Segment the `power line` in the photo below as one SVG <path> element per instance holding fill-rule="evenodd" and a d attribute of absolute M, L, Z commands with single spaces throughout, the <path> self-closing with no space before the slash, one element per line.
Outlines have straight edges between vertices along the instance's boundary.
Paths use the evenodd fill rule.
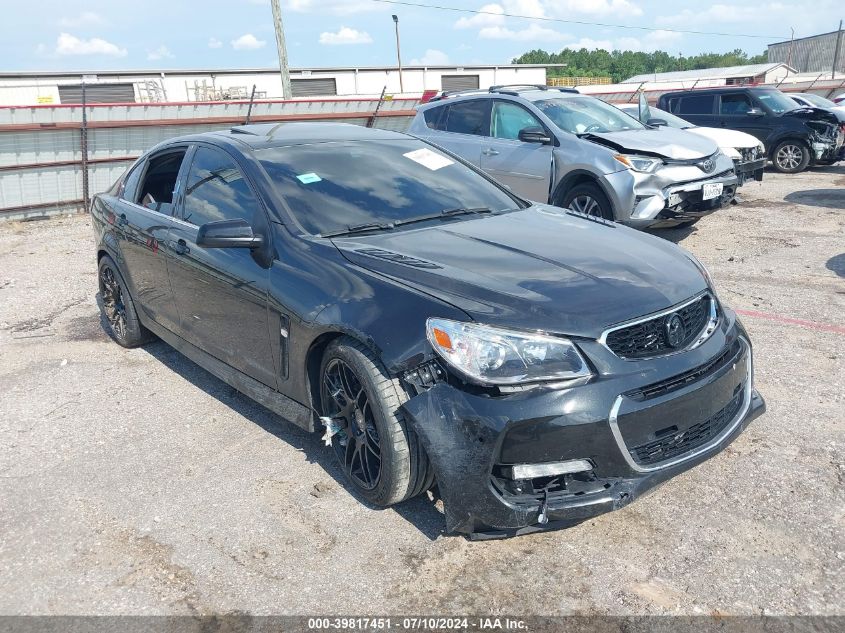
<path fill-rule="evenodd" d="M 550 22 L 624 29 L 646 31 L 663 31 L 686 34 L 723 36 L 768 39 L 782 39 L 784 36 L 755 35 L 735 33 L 713 32 L 650 27 L 571 20 L 556 18 L 532 16 L 496 12 L 492 11 L 476 10 L 396 0 L 371 0 L 371 1 L 389 4 L 456 12 L 487 15 L 525 19 Z"/>

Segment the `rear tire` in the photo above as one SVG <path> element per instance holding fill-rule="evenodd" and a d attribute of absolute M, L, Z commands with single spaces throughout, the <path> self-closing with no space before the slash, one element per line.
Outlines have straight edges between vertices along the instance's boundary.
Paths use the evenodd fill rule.
<path fill-rule="evenodd" d="M 789 139 L 780 142 L 772 153 L 773 166 L 778 172 L 792 174 L 798 173 L 806 169 L 810 162 L 811 158 L 809 147 L 801 141 Z"/>
<path fill-rule="evenodd" d="M 583 183 L 575 186 L 568 190 L 562 197 L 558 206 L 578 212 L 612 221 L 614 220 L 612 207 L 609 200 L 602 190 L 597 184 L 591 183 Z"/>
<path fill-rule="evenodd" d="M 433 471 L 418 437 L 408 426 L 399 408 L 408 398 L 398 380 L 389 378 L 383 364 L 371 351 L 354 339 L 344 336 L 330 343 L 324 355 L 320 371 L 320 408 L 322 415 L 334 418 L 341 428 L 331 439 L 333 450 L 344 473 L 357 492 L 374 505 L 385 507 L 406 500 L 429 489 L 433 483 Z"/>
<path fill-rule="evenodd" d="M 100 261 L 98 269 L 98 280 L 99 284 L 101 313 L 108 327 L 110 335 L 120 345 L 127 348 L 138 347 L 155 339 L 154 335 L 141 324 L 133 300 L 115 263 L 108 255 L 104 255 Z"/>

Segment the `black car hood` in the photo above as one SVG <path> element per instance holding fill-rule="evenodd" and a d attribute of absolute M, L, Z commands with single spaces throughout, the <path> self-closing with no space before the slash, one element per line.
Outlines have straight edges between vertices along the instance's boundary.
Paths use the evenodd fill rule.
<path fill-rule="evenodd" d="M 813 120 L 821 120 L 835 124 L 837 124 L 842 120 L 838 114 L 828 109 L 812 107 L 800 107 L 795 109 L 784 112 L 781 116 L 786 117 L 792 117 Z"/>
<path fill-rule="evenodd" d="M 521 329 L 535 329 L 595 338 L 609 325 L 664 309 L 691 297 L 708 287 L 699 269 L 681 249 L 662 239 L 614 224 L 593 220 L 554 208 L 537 206 L 522 211 L 475 219 L 446 221 L 436 226 L 335 239 L 335 245 L 348 260 L 371 271 L 382 273 L 459 307 L 476 321 Z"/>

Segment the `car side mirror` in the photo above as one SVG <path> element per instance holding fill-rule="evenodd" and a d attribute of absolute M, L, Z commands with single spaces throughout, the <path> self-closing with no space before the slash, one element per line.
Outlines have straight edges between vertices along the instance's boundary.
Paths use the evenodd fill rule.
<path fill-rule="evenodd" d="M 765 112 L 760 108 L 756 107 L 753 107 L 746 112 L 747 116 L 756 117 L 760 117 L 765 116 Z"/>
<path fill-rule="evenodd" d="M 520 130 L 518 134 L 518 139 L 523 142 L 532 143 L 539 143 L 546 144 L 551 143 L 551 138 L 543 128 L 539 126 L 530 126 Z"/>
<path fill-rule="evenodd" d="M 668 122 L 662 119 L 656 118 L 652 118 L 647 121 L 647 125 L 654 127 L 668 127 Z"/>
<path fill-rule="evenodd" d="M 198 246 L 209 248 L 244 248 L 255 249 L 260 247 L 263 243 L 263 236 L 255 234 L 249 223 L 242 219 L 235 219 L 210 222 L 199 226 L 196 242 Z"/>

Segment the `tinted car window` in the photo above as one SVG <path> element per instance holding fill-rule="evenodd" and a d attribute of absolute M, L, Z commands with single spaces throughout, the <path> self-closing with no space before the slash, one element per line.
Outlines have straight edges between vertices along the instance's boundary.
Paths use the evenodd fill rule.
<path fill-rule="evenodd" d="M 575 134 L 594 132 L 604 133 L 640 129 L 644 129 L 643 125 L 635 119 L 621 112 L 615 107 L 593 97 L 584 96 L 580 97 L 555 98 L 533 102 L 534 105 L 553 121 L 562 130 Z"/>
<path fill-rule="evenodd" d="M 342 230 L 352 226 L 374 222 L 387 223 L 412 219 L 439 213 L 446 209 L 484 207 L 496 211 L 518 207 L 519 202 L 470 168 L 422 142 L 411 139 L 393 140 L 347 141 L 262 149 L 254 152 L 298 222 L 310 233 L 319 234 Z"/>
<path fill-rule="evenodd" d="M 714 99 L 713 95 L 691 95 L 682 97 L 673 97 L 669 99 L 669 108 L 670 112 L 681 115 L 688 114 L 713 114 L 713 103 Z"/>
<path fill-rule="evenodd" d="M 752 109 L 753 104 L 749 97 L 743 93 L 737 93 L 733 94 L 725 94 L 721 95 L 720 114 L 725 115 L 745 115 Z"/>
<path fill-rule="evenodd" d="M 445 128 L 445 116 L 443 116 L 447 109 L 446 107 L 437 107 L 426 110 L 423 115 L 427 126 L 431 129 L 442 130 Z"/>
<path fill-rule="evenodd" d="M 195 154 L 188 177 L 183 213 L 184 220 L 198 226 L 209 222 L 230 219 L 244 219 L 251 223 L 254 221 L 254 215 L 259 209 L 259 203 L 233 159 L 223 152 L 200 146 Z"/>
<path fill-rule="evenodd" d="M 518 139 L 520 131 L 525 128 L 538 126 L 543 127 L 537 118 L 524 108 L 514 103 L 503 101 L 495 101 L 493 107 L 491 121 L 491 136 L 503 139 Z"/>
<path fill-rule="evenodd" d="M 489 100 L 473 100 L 464 102 L 454 103 L 449 106 L 446 124 L 446 131 L 456 133 L 487 136 L 489 132 Z"/>
<path fill-rule="evenodd" d="M 121 198 L 131 202 L 136 202 L 137 189 L 142 174 L 143 174 L 146 161 L 140 161 L 132 170 L 125 179 Z"/>

